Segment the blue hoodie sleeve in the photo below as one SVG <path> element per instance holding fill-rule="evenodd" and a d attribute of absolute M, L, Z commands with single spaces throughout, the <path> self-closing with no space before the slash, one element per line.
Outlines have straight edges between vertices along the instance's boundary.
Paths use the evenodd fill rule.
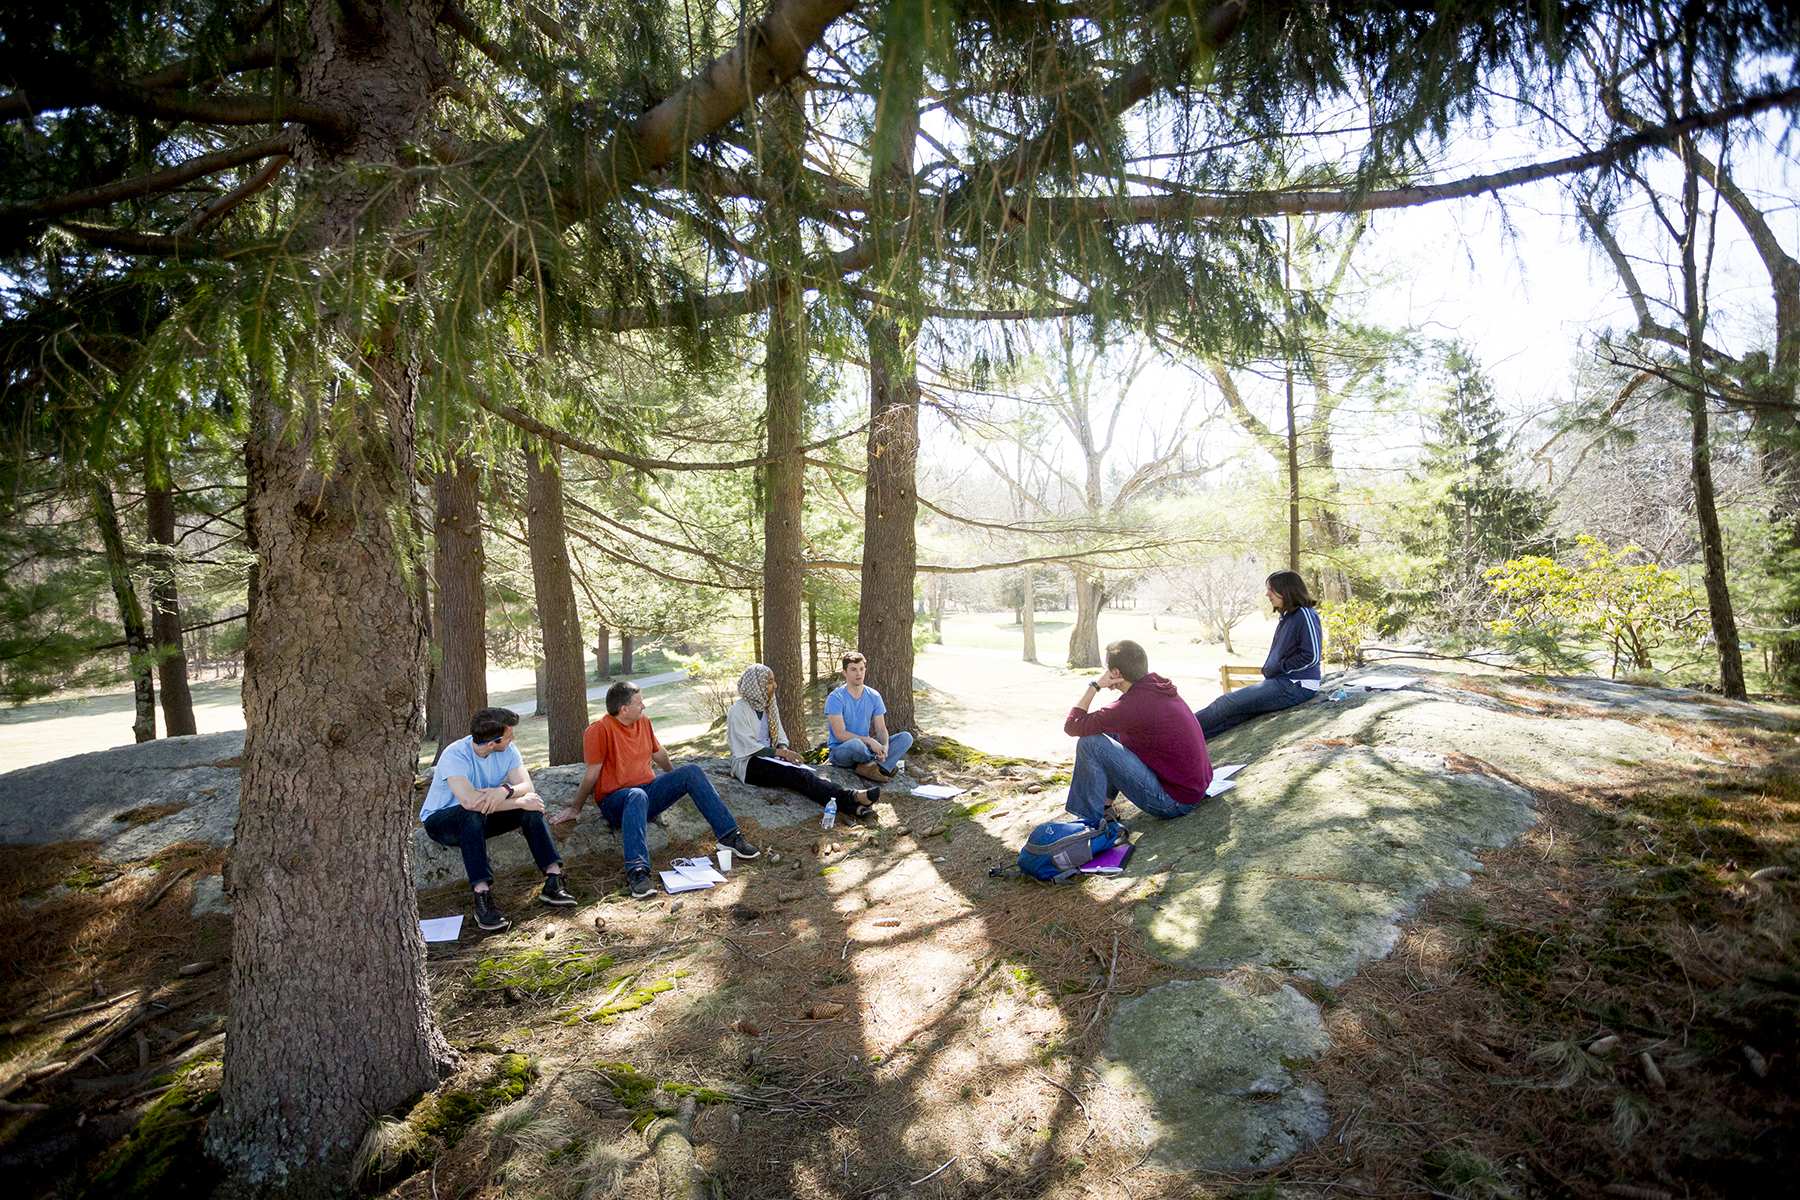
<path fill-rule="evenodd" d="M 1283 617 L 1279 624 L 1267 659 L 1262 669 L 1264 678 L 1317 679 L 1321 677 L 1322 651 L 1322 632 L 1317 611 L 1312 608 L 1299 608 Z"/>

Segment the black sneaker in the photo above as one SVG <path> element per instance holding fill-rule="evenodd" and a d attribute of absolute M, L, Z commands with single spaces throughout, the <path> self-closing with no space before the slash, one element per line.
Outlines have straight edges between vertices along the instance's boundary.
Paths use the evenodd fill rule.
<path fill-rule="evenodd" d="M 760 856 L 761 850 L 747 840 L 740 830 L 735 831 L 719 839 L 717 844 L 719 848 L 730 849 L 736 858 L 749 859 L 754 859 Z"/>
<path fill-rule="evenodd" d="M 494 902 L 490 891 L 479 891 L 474 893 L 475 921 L 483 931 L 497 931 L 507 928 L 510 923 L 508 919 L 498 908 Z"/>
<path fill-rule="evenodd" d="M 633 899 L 644 900 L 652 898 L 657 894 L 651 873 L 647 868 L 641 867 L 629 868 L 627 874 L 627 886 Z"/>
<path fill-rule="evenodd" d="M 578 901 L 567 891 L 562 873 L 547 874 L 539 898 L 544 903 L 556 906 L 574 906 Z"/>

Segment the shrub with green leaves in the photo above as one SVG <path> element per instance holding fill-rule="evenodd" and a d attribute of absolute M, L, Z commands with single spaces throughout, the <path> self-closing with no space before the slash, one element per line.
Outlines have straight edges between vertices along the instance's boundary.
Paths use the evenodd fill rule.
<path fill-rule="evenodd" d="M 1341 602 L 1324 602 L 1318 607 L 1325 634 L 1325 654 L 1327 661 L 1354 667 L 1364 666 L 1363 645 L 1374 638 L 1383 610 L 1372 602 L 1364 599 L 1352 599 Z"/>
<path fill-rule="evenodd" d="M 1528 629 L 1560 638 L 1599 639 L 1612 653 L 1612 675 L 1616 678 L 1621 659 L 1628 659 L 1638 671 L 1654 671 L 1653 652 L 1668 645 L 1693 645 L 1707 626 L 1706 602 L 1676 573 L 1649 562 L 1631 563 L 1625 561 L 1644 552 L 1632 544 L 1614 552 L 1598 537 L 1580 535 L 1571 563 L 1540 556 L 1519 557 L 1484 573 L 1490 588 L 1513 606 L 1510 615 L 1490 624 L 1504 638 Z"/>

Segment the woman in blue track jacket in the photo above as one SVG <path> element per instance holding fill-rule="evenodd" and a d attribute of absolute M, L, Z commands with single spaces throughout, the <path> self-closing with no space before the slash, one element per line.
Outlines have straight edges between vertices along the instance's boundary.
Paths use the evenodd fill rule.
<path fill-rule="evenodd" d="M 1323 632 L 1315 603 L 1299 573 L 1283 570 L 1271 574 L 1266 581 L 1266 594 L 1279 619 L 1268 656 L 1262 667 L 1262 682 L 1227 693 L 1195 714 L 1207 740 L 1260 714 L 1292 707 L 1314 697 L 1319 687 L 1322 673 Z"/>

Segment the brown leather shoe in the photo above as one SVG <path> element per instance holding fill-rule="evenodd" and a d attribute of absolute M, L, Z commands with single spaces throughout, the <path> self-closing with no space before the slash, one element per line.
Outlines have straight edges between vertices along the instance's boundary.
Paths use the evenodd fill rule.
<path fill-rule="evenodd" d="M 881 770 L 880 765 L 873 761 L 858 763 L 854 771 L 865 778 L 881 783 L 887 782 L 890 776 Z"/>

